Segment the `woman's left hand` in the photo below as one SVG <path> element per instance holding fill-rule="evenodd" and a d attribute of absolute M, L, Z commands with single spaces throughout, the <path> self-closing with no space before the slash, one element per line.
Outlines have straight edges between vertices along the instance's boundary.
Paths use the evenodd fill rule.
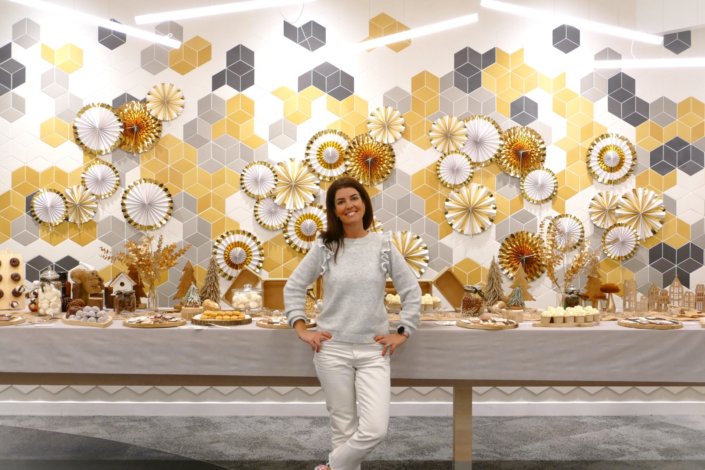
<path fill-rule="evenodd" d="M 380 335 L 375 337 L 374 340 L 379 344 L 383 345 L 382 356 L 384 356 L 388 351 L 390 356 L 393 354 L 397 347 L 406 342 L 407 338 L 405 335 L 399 334 L 390 334 L 386 335 Z"/>

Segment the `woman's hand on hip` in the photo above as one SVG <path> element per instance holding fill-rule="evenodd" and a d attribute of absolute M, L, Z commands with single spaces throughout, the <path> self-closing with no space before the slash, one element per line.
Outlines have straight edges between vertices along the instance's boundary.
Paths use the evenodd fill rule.
<path fill-rule="evenodd" d="M 406 342 L 407 338 L 405 335 L 399 334 L 390 334 L 386 335 L 380 335 L 375 337 L 374 340 L 379 344 L 383 345 L 382 356 L 384 356 L 388 351 L 390 356 L 393 354 L 397 347 Z"/>
<path fill-rule="evenodd" d="M 304 341 L 306 343 L 311 347 L 314 352 L 319 352 L 322 344 L 325 341 L 332 339 L 332 335 L 328 332 L 324 331 L 298 331 L 297 333 L 300 340 Z"/>

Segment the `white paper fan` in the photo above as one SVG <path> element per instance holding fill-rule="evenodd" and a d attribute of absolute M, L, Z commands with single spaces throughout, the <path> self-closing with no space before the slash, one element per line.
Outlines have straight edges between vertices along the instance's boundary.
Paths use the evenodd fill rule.
<path fill-rule="evenodd" d="M 293 248 L 298 251 L 304 253 L 311 249 L 318 233 L 327 229 L 327 219 L 326 214 L 322 207 L 316 205 L 307 207 L 292 212 L 287 220 L 284 232 L 285 241 Z"/>
<path fill-rule="evenodd" d="M 398 231 L 392 233 L 392 242 L 404 258 L 407 264 L 413 271 L 417 278 L 421 276 L 428 266 L 429 260 L 429 252 L 427 244 L 422 240 L 420 236 L 407 231 Z"/>
<path fill-rule="evenodd" d="M 261 226 L 269 230 L 279 230 L 283 228 L 289 215 L 289 211 L 275 203 L 272 197 L 267 197 L 256 201 L 254 208 L 255 219 Z"/>
<path fill-rule="evenodd" d="M 139 229 L 144 230 L 154 230 L 164 225 L 170 219 L 173 208 L 173 203 L 171 195 L 167 188 L 162 184 L 150 179 L 140 179 L 131 185 L 125 192 L 122 197 L 122 209 L 124 217 L 130 224 Z"/>
<path fill-rule="evenodd" d="M 84 107 L 79 111 L 73 123 L 73 129 L 75 140 L 84 151 L 93 155 L 103 155 L 112 152 L 120 144 L 122 136 L 123 126 L 122 122 L 109 105 L 102 103 L 95 103 Z"/>
<path fill-rule="evenodd" d="M 233 279 L 245 267 L 257 273 L 261 269 L 263 262 L 263 249 L 261 244 L 257 237 L 248 231 L 240 230 L 232 230 L 224 233 L 218 237 L 214 244 L 213 251 L 216 260 L 216 264 L 221 274 L 228 279 Z"/>
<path fill-rule="evenodd" d="M 67 220 L 72 223 L 81 224 L 85 223 L 91 220 L 95 215 L 97 207 L 97 199 L 95 195 L 90 192 L 82 185 L 75 185 L 65 189 L 65 196 L 67 203 Z"/>
<path fill-rule="evenodd" d="M 468 155 L 474 164 L 481 166 L 489 165 L 492 161 L 499 153 L 502 143 L 502 134 L 499 125 L 492 119 L 486 116 L 480 115 L 475 115 L 466 119 L 465 126 L 467 130 L 467 140 L 461 150 Z"/>
<path fill-rule="evenodd" d="M 622 261 L 631 258 L 636 252 L 638 248 L 639 239 L 636 231 L 631 227 L 617 222 L 603 233 L 602 246 L 603 252 L 611 259 Z"/>
<path fill-rule="evenodd" d="M 545 169 L 537 169 L 528 173 L 521 181 L 521 191 L 525 199 L 535 204 L 541 204 L 551 200 L 556 194 L 558 185 L 556 176 L 551 170 Z"/>
<path fill-rule="evenodd" d="M 173 120 L 180 115 L 184 108 L 185 101 L 183 92 L 173 84 L 167 83 L 161 83 L 153 87 L 148 93 L 146 99 L 146 106 L 150 113 L 156 118 L 163 121 Z"/>
<path fill-rule="evenodd" d="M 270 196 L 276 185 L 277 181 L 275 173 L 274 166 L 269 163 L 262 161 L 256 161 L 247 165 L 242 171 L 240 181 L 242 190 L 249 196 L 256 199 L 260 199 Z"/>
<path fill-rule="evenodd" d="M 85 167 L 82 173 L 82 183 L 90 193 L 94 194 L 99 199 L 105 199 L 113 195 L 120 185 L 120 179 L 116 168 L 110 163 L 97 159 L 95 159 Z"/>
<path fill-rule="evenodd" d="M 466 184 L 472 178 L 474 171 L 470 158 L 465 154 L 461 152 L 451 152 L 441 157 L 438 161 L 436 171 L 440 182 L 446 187 L 453 188 Z"/>
<path fill-rule="evenodd" d="M 345 173 L 346 169 L 344 156 L 350 140 L 347 135 L 340 131 L 334 130 L 325 130 L 317 133 L 310 139 L 307 145 L 305 155 L 306 160 L 310 168 L 323 180 L 328 181 L 332 180 Z"/>
<path fill-rule="evenodd" d="M 41 189 L 34 194 L 31 200 L 30 207 L 30 212 L 33 218 L 39 223 L 44 225 L 53 226 L 59 225 L 66 219 L 67 211 L 67 204 L 63 194 L 56 190 L 52 189 Z"/>
<path fill-rule="evenodd" d="M 373 111 L 368 119 L 368 130 L 370 135 L 377 141 L 381 143 L 390 144 L 396 142 L 401 136 L 405 129 L 403 117 L 398 110 L 388 106 L 389 107 L 380 107 Z"/>
<path fill-rule="evenodd" d="M 493 222 L 496 215 L 496 208 L 495 197 L 485 186 L 473 183 L 470 184 L 450 193 L 445 202 L 445 215 L 446 219 L 453 229 L 461 233 L 471 235 L 477 234 L 486 230 Z"/>

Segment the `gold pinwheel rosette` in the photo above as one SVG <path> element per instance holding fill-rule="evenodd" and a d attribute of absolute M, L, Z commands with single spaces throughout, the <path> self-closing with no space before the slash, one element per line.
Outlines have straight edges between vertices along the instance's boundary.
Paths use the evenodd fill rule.
<path fill-rule="evenodd" d="M 600 228 L 607 229 L 617 222 L 616 210 L 620 199 L 619 195 L 611 191 L 603 191 L 596 194 L 591 200 L 588 210 L 590 218 L 594 225 Z"/>
<path fill-rule="evenodd" d="M 436 167 L 436 173 L 439 180 L 443 185 L 452 189 L 467 184 L 474 174 L 474 169 L 471 160 L 468 155 L 461 152 L 452 152 L 442 156 L 438 161 Z"/>
<path fill-rule="evenodd" d="M 284 230 L 284 237 L 287 244 L 297 251 L 303 253 L 309 252 L 319 232 L 325 231 L 327 228 L 326 212 L 320 205 L 313 205 L 292 212 L 286 222 Z"/>
<path fill-rule="evenodd" d="M 163 184 L 151 179 L 145 178 L 136 181 L 126 189 L 122 196 L 122 211 L 125 218 L 131 225 L 138 229 L 148 231 L 157 229 L 165 225 L 171 217 L 173 210 L 173 200 L 170 192 Z"/>
<path fill-rule="evenodd" d="M 96 158 L 89 163 L 84 169 L 81 175 L 81 180 L 82 184 L 88 191 L 99 199 L 105 199 L 113 195 L 117 190 L 120 184 L 120 178 L 117 169 L 110 163 Z"/>
<path fill-rule="evenodd" d="M 378 142 L 385 144 L 391 144 L 397 141 L 401 136 L 405 128 L 404 124 L 405 120 L 399 111 L 391 107 L 380 107 L 371 113 L 368 119 L 368 131 L 372 138 Z"/>
<path fill-rule="evenodd" d="M 255 235 L 247 231 L 241 230 L 230 230 L 220 235 L 216 240 L 213 247 L 213 255 L 215 258 L 217 267 L 221 275 L 231 281 L 245 267 L 255 272 L 259 272 L 263 263 L 263 250 L 262 245 Z"/>
<path fill-rule="evenodd" d="M 494 196 L 485 186 L 473 183 L 470 184 L 450 193 L 445 202 L 445 217 L 451 227 L 458 232 L 468 235 L 474 235 L 482 232 L 492 225 L 496 214 L 496 204 Z"/>
<path fill-rule="evenodd" d="M 348 147 L 350 140 L 349 136 L 342 132 L 337 130 L 325 130 L 317 133 L 309 140 L 306 147 L 305 156 L 306 161 L 310 168 L 324 181 L 330 181 L 344 174 L 346 170 L 345 159 L 345 153 Z"/>
<path fill-rule="evenodd" d="M 299 160 L 290 159 L 279 163 L 275 168 L 275 173 L 277 180 L 273 193 L 274 201 L 288 210 L 294 210 L 301 209 L 313 202 L 320 189 L 320 182 L 316 175 L 312 172 L 304 162 Z"/>
<path fill-rule="evenodd" d="M 60 191 L 53 189 L 41 189 L 34 193 L 30 203 L 30 213 L 33 219 L 40 224 L 52 227 L 60 224 L 67 218 L 67 202 L 65 197 Z"/>
<path fill-rule="evenodd" d="M 626 138 L 617 134 L 608 134 L 599 135 L 591 144 L 587 153 L 587 163 L 588 169 L 592 176 L 599 182 L 605 184 L 617 184 L 626 181 L 634 170 L 637 161 L 636 150 L 632 143 Z"/>
<path fill-rule="evenodd" d="M 545 266 L 542 257 L 542 239 L 536 234 L 524 231 L 518 231 L 507 236 L 501 244 L 499 251 L 499 263 L 502 270 L 509 278 L 513 278 L 516 270 L 522 265 L 529 281 L 535 280 L 543 274 L 545 270 Z"/>
<path fill-rule="evenodd" d="M 181 114 L 184 108 L 185 101 L 183 92 L 173 84 L 167 83 L 161 83 L 151 88 L 146 97 L 146 106 L 150 113 L 157 119 L 164 121 L 173 120 Z"/>
<path fill-rule="evenodd" d="M 503 138 L 501 128 L 494 120 L 487 116 L 481 115 L 475 115 L 468 117 L 465 121 L 465 125 L 467 136 L 467 140 L 463 146 L 462 151 L 467 154 L 475 165 L 483 167 L 488 165 L 499 156 L 503 142 Z"/>
<path fill-rule="evenodd" d="M 289 216 L 289 211 L 275 202 L 273 198 L 268 197 L 266 198 L 260 199 L 255 202 L 254 213 L 256 221 L 264 228 L 271 231 L 280 230 L 284 227 Z"/>
<path fill-rule="evenodd" d="M 263 161 L 256 161 L 247 165 L 242 171 L 240 181 L 241 189 L 249 196 L 255 199 L 261 199 L 271 196 L 277 184 L 277 177 L 275 171 L 275 167 L 270 163 Z"/>
<path fill-rule="evenodd" d="M 94 218 L 97 208 L 97 200 L 96 196 L 87 190 L 85 186 L 81 185 L 75 185 L 65 189 L 65 198 L 67 202 L 67 220 L 72 223 L 82 224 L 87 222 Z"/>
<path fill-rule="evenodd" d="M 652 190 L 644 188 L 635 188 L 632 190 L 622 195 L 616 209 L 617 221 L 625 224 L 635 229 L 640 240 L 648 239 L 661 229 L 665 216 L 665 209 L 663 198 L 658 195 Z"/>
<path fill-rule="evenodd" d="M 110 105 L 103 103 L 94 103 L 83 107 L 77 114 L 72 125 L 73 133 L 75 142 L 87 153 L 93 155 L 104 155 L 110 153 L 121 144 L 123 133 L 123 123 L 115 111 Z"/>
<path fill-rule="evenodd" d="M 348 175 L 370 186 L 378 184 L 385 180 L 390 176 L 395 164 L 395 154 L 393 148 L 388 144 L 384 144 L 376 141 L 368 134 L 360 134 L 353 138 L 350 143 L 346 152 L 345 157 Z"/>
<path fill-rule="evenodd" d="M 408 265 L 413 271 L 417 278 L 421 276 L 428 266 L 429 260 L 429 250 L 427 245 L 420 236 L 408 231 L 397 231 L 392 233 L 391 241 L 403 256 Z"/>
<path fill-rule="evenodd" d="M 124 126 L 122 142 L 120 148 L 135 155 L 143 153 L 154 147 L 158 142 L 160 138 L 162 130 L 162 123 L 149 112 L 145 103 L 138 101 L 131 101 L 124 104 L 118 108 L 117 113 Z"/>
<path fill-rule="evenodd" d="M 467 141 L 467 130 L 464 122 L 453 116 L 443 116 L 432 123 L 429 133 L 430 140 L 433 147 L 444 154 L 461 150 Z"/>
<path fill-rule="evenodd" d="M 609 228 L 603 233 L 602 242 L 602 250 L 608 258 L 619 261 L 627 260 L 634 256 L 638 249 L 639 245 L 639 239 L 636 231 L 630 226 L 620 223 L 616 223 Z"/>
<path fill-rule="evenodd" d="M 585 238 L 584 227 L 582 222 L 575 216 L 571 214 L 561 214 L 552 218 L 551 222 L 555 228 L 555 233 L 556 247 L 561 251 L 566 252 L 578 248 L 583 245 Z"/>
<path fill-rule="evenodd" d="M 546 157 L 546 149 L 544 141 L 538 132 L 530 128 L 518 126 L 509 129 L 503 133 L 503 143 L 500 152 L 498 163 L 501 169 L 508 174 L 515 177 L 524 177 L 530 172 L 542 167 Z"/>
<path fill-rule="evenodd" d="M 542 204 L 551 200 L 556 196 L 558 184 L 556 176 L 550 169 L 540 168 L 527 173 L 521 180 L 521 193 L 525 199 L 534 204 Z"/>

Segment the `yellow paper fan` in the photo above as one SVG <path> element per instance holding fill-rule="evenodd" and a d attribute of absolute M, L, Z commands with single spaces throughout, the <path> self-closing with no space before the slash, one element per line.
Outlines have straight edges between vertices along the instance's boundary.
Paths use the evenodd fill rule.
<path fill-rule="evenodd" d="M 512 127 L 503 133 L 503 143 L 498 162 L 501 169 L 510 175 L 516 177 L 524 177 L 530 172 L 542 167 L 546 156 L 546 149 L 545 144 L 539 133 L 532 129 L 527 127 Z"/>
<path fill-rule="evenodd" d="M 320 183 L 318 179 L 302 161 L 292 159 L 279 163 L 275 168 L 275 172 L 277 179 L 276 185 L 273 192 L 274 200 L 277 204 L 289 210 L 294 210 L 301 209 L 307 205 L 312 203 L 319 191 Z"/>
<path fill-rule="evenodd" d="M 611 191 L 604 191 L 596 194 L 592 199 L 589 206 L 588 211 L 590 218 L 594 225 L 601 228 L 606 229 L 613 225 L 617 222 L 616 209 L 621 196 Z"/>
<path fill-rule="evenodd" d="M 368 119 L 368 130 L 373 139 L 384 144 L 390 144 L 396 142 L 401 136 L 405 129 L 403 117 L 398 110 L 391 107 L 380 107 L 373 111 Z"/>
<path fill-rule="evenodd" d="M 464 122 L 453 116 L 443 116 L 432 123 L 431 128 L 429 132 L 431 143 L 436 149 L 442 153 L 446 153 L 459 151 L 465 144 L 467 140 L 467 131 Z"/>
<path fill-rule="evenodd" d="M 407 231 L 402 231 L 392 233 L 392 242 L 403 256 L 409 266 L 415 274 L 417 278 L 421 276 L 428 266 L 429 259 L 429 252 L 428 247 L 419 236 Z"/>
<path fill-rule="evenodd" d="M 395 156 L 393 148 L 388 144 L 384 144 L 376 141 L 368 134 L 360 134 L 351 140 L 345 155 L 348 175 L 370 186 L 380 183 L 387 179 L 390 175 L 395 163 Z"/>
<path fill-rule="evenodd" d="M 118 108 L 117 113 L 124 125 L 123 138 L 120 148 L 135 155 L 143 153 L 154 147 L 158 142 L 160 138 L 162 130 L 162 125 L 161 121 L 151 115 L 145 104 L 139 101 L 131 101 L 124 104 Z"/>
<path fill-rule="evenodd" d="M 662 197 L 658 196 L 654 191 L 644 188 L 634 188 L 633 190 L 623 195 L 618 203 L 616 211 L 617 221 L 633 228 L 637 233 L 640 240 L 644 240 L 654 235 L 662 226 L 665 216 L 665 209 Z"/>
<path fill-rule="evenodd" d="M 445 202 L 445 215 L 446 219 L 453 229 L 461 233 L 471 235 L 481 233 L 491 226 L 496 215 L 496 208 L 495 197 L 485 186 L 473 183 L 470 184 L 450 193 Z"/>
<path fill-rule="evenodd" d="M 75 185 L 65 189 L 65 197 L 67 204 L 67 220 L 72 223 L 81 224 L 85 223 L 91 220 L 95 215 L 97 207 L 97 200 L 95 195 L 90 192 L 82 185 Z"/>
<path fill-rule="evenodd" d="M 528 282 L 536 279 L 544 273 L 545 267 L 542 257 L 542 239 L 536 234 L 524 231 L 518 231 L 507 236 L 503 241 L 500 247 L 499 254 L 499 264 L 503 271 L 508 277 L 513 278 L 515 273 L 520 265 L 523 266 Z"/>
<path fill-rule="evenodd" d="M 161 83 L 153 87 L 148 93 L 146 99 L 146 106 L 150 113 L 156 118 L 162 121 L 167 121 L 172 120 L 180 115 L 184 108 L 185 99 L 182 91 L 173 84 Z"/>

